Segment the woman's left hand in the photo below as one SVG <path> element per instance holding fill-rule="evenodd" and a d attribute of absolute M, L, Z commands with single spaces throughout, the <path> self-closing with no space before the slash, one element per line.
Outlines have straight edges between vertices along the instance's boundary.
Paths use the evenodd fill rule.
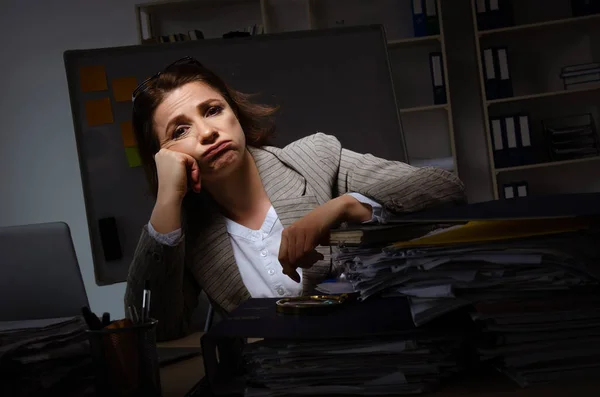
<path fill-rule="evenodd" d="M 314 249 L 321 244 L 328 244 L 329 230 L 344 221 L 365 221 L 371 218 L 372 210 L 370 206 L 361 203 L 351 196 L 340 196 L 318 207 L 291 225 L 282 232 L 281 242 L 278 259 L 282 266 L 284 273 L 295 281 L 300 283 L 300 276 L 296 270 L 298 267 L 309 268 L 316 262 L 325 258 Z"/>

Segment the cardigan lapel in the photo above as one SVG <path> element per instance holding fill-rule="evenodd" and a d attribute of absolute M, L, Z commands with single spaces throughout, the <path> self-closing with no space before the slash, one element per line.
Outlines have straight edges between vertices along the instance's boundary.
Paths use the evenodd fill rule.
<path fill-rule="evenodd" d="M 301 174 L 284 163 L 277 155 L 280 150 L 276 148 L 260 149 L 249 147 L 249 150 L 253 157 L 257 166 L 264 188 L 284 227 L 288 227 L 296 220 L 307 214 L 318 205 L 317 199 L 307 187 L 306 179 Z"/>

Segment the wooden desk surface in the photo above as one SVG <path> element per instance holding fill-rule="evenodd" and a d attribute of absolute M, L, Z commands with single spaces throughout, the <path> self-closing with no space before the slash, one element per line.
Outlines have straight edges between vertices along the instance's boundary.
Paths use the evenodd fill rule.
<path fill-rule="evenodd" d="M 443 397 L 562 397 L 568 396 L 577 397 L 600 397 L 600 379 L 596 379 L 585 381 L 561 383 L 554 383 L 550 385 L 538 386 L 524 389 L 519 387 L 512 381 L 501 374 L 487 375 L 458 382 L 450 382 L 432 393 L 425 394 L 422 396 Z M 198 356 L 191 359 L 163 367 L 160 372 L 163 392 L 163 397 L 183 397 L 204 375 L 204 367 L 202 357 Z M 179 340 L 159 343 L 159 347 L 199 347 L 202 333 L 195 333 Z"/>
<path fill-rule="evenodd" d="M 163 397 L 183 397 L 204 375 L 204 366 L 202 356 L 196 356 L 196 357 L 165 366 L 160 369 L 161 382 L 163 393 Z M 202 332 L 197 332 L 189 335 L 181 339 L 165 342 L 157 343 L 158 347 L 165 348 L 175 348 L 200 347 L 200 339 L 203 334 Z"/>

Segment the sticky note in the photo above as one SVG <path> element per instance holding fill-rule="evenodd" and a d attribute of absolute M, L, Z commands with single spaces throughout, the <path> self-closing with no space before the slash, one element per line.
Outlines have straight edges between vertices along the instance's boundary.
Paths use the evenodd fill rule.
<path fill-rule="evenodd" d="M 137 81 L 135 77 L 126 77 L 122 78 L 112 79 L 112 88 L 114 99 L 118 102 L 122 102 L 131 101 L 131 97 L 133 92 L 137 86 Z"/>
<path fill-rule="evenodd" d="M 87 100 L 85 103 L 85 110 L 87 122 L 89 126 L 94 126 L 106 124 L 113 123 L 113 117 L 110 99 L 107 97 L 99 99 L 91 100 Z"/>
<path fill-rule="evenodd" d="M 126 155 L 129 166 L 130 167 L 137 167 L 141 165 L 141 159 L 137 147 L 126 147 L 125 150 Z"/>
<path fill-rule="evenodd" d="M 130 121 L 126 121 L 121 123 L 120 122 L 121 133 L 124 147 L 130 147 L 137 146 L 133 130 L 132 122 Z"/>
<path fill-rule="evenodd" d="M 103 91 L 108 89 L 106 75 L 104 66 L 100 65 L 95 66 L 88 66 L 80 68 L 80 84 L 82 92 Z"/>

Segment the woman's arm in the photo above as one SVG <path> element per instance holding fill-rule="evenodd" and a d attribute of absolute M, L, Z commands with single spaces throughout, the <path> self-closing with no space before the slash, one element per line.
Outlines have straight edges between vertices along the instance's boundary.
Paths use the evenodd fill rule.
<path fill-rule="evenodd" d="M 311 144 L 323 168 L 329 172 L 335 197 L 350 192 L 360 193 L 380 203 L 385 209 L 395 213 L 413 212 L 435 207 L 460 204 L 466 201 L 464 184 L 455 174 L 443 169 L 432 167 L 415 167 L 402 162 L 383 159 L 369 154 L 361 154 L 343 148 L 338 140 L 332 136 L 319 133 L 312 136 Z"/>
<path fill-rule="evenodd" d="M 432 167 L 418 168 L 401 162 L 382 159 L 369 154 L 360 154 L 342 148 L 340 142 L 333 136 L 317 133 L 298 142 L 287 149 L 288 158 L 293 162 L 295 157 L 314 158 L 318 165 L 319 175 L 322 190 L 331 185 L 333 199 L 326 202 L 284 230 L 279 255 L 279 259 L 284 268 L 284 273 L 297 280 L 296 267 L 309 267 L 316 261 L 323 258 L 313 249 L 321 242 L 330 228 L 343 221 L 362 222 L 369 219 L 367 213 L 371 216 L 368 205 L 352 197 L 346 193 L 358 193 L 373 200 L 392 213 L 412 212 L 434 207 L 459 204 L 465 201 L 464 185 L 453 173 Z"/>
<path fill-rule="evenodd" d="M 141 313 L 142 298 L 144 283 L 148 279 L 152 293 L 150 309 L 150 316 L 158 321 L 157 328 L 157 337 L 159 341 L 179 338 L 188 334 L 192 314 L 198 304 L 198 297 L 200 289 L 195 280 L 184 265 L 185 242 L 182 238 L 176 245 L 170 246 L 159 242 L 151 236 L 146 225 L 143 229 L 129 271 L 125 296 L 125 312 L 128 313 L 128 305 L 134 305 L 139 313 Z"/>
<path fill-rule="evenodd" d="M 301 278 L 296 270 L 299 266 L 305 268 L 312 266 L 317 260 L 322 260 L 323 256 L 316 251 L 315 247 L 320 244 L 326 244 L 330 229 L 343 222 L 360 223 L 371 221 L 372 217 L 372 207 L 362 202 L 350 195 L 343 195 L 329 201 L 313 210 L 284 230 L 282 236 L 278 259 L 283 268 L 283 273 L 299 283 Z"/>

